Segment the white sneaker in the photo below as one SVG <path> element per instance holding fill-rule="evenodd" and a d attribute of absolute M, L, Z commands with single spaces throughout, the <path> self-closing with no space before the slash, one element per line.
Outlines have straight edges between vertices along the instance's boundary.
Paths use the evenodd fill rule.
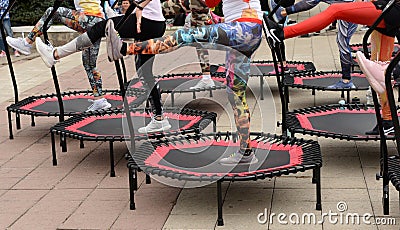
<path fill-rule="evenodd" d="M 215 87 L 215 84 L 213 80 L 211 79 L 206 79 L 208 80 L 202 79 L 194 86 L 189 88 L 191 89 L 195 89 L 210 88 Z"/>
<path fill-rule="evenodd" d="M 153 118 L 152 118 L 150 123 L 147 126 L 139 128 L 138 131 L 140 133 L 144 134 L 144 133 L 163 132 L 169 130 L 171 127 L 170 122 L 169 124 L 168 119 L 164 118 L 163 120 L 159 121 Z"/>
<path fill-rule="evenodd" d="M 110 62 L 119 60 L 119 59 L 123 58 L 123 56 L 120 52 L 122 45 L 122 41 L 119 36 L 118 32 L 115 30 L 113 21 L 109 19 L 107 22 L 105 30 L 106 41 L 108 58 Z"/>
<path fill-rule="evenodd" d="M 218 162 L 222 165 L 227 165 L 229 166 L 241 164 L 239 165 L 248 165 L 255 164 L 259 161 L 258 160 L 253 152 L 248 156 L 244 156 L 244 155 L 238 152 L 236 152 L 227 157 L 228 158 L 223 158 Z"/>
<path fill-rule="evenodd" d="M 10 46 L 21 53 L 25 55 L 30 55 L 31 53 L 31 51 L 32 45 L 31 45 L 25 41 L 25 39 L 20 37 L 18 38 L 13 38 L 8 36 L 7 38 L 6 36 L 6 40 L 9 46 Z"/>
<path fill-rule="evenodd" d="M 89 99 L 90 102 L 92 102 L 92 106 L 91 104 L 86 111 L 87 112 L 95 111 L 100 110 L 105 110 L 111 108 L 112 105 L 104 98 L 100 98 L 102 99 L 93 100 Z"/>
<path fill-rule="evenodd" d="M 50 68 L 57 62 L 54 57 L 53 55 L 54 51 L 54 49 L 52 45 L 46 45 L 38 36 L 36 39 L 36 48 L 40 56 L 47 67 Z"/>

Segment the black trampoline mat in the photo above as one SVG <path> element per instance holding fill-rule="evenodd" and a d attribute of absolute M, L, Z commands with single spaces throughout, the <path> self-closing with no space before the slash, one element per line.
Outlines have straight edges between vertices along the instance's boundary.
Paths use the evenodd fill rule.
<path fill-rule="evenodd" d="M 212 145 L 207 147 L 201 147 L 186 149 L 170 149 L 168 152 L 158 163 L 162 168 L 167 168 L 186 172 L 223 174 L 226 173 L 242 173 L 260 170 L 267 170 L 273 168 L 287 166 L 290 162 L 290 153 L 286 150 L 268 150 L 255 148 L 255 154 L 259 161 L 257 164 L 250 165 L 230 166 L 221 165 L 218 160 L 223 157 L 227 157 L 231 154 L 237 151 L 238 147 L 231 146 L 227 147 L 223 146 L 216 146 Z"/>
<path fill-rule="evenodd" d="M 88 108 L 92 103 L 87 100 L 89 99 L 85 98 L 73 98 L 75 99 L 63 100 L 64 109 L 65 113 L 80 113 L 86 111 Z M 43 103 L 32 107 L 31 110 L 47 113 L 59 113 L 59 107 L 58 102 L 57 100 L 54 100 L 50 101 L 46 101 Z M 107 99 L 107 100 L 112 106 L 113 107 L 117 107 L 122 106 L 122 101 L 118 100 Z"/>
<path fill-rule="evenodd" d="M 366 136 L 365 132 L 373 129 L 376 124 L 376 117 L 374 113 L 362 113 L 357 112 L 353 113 L 336 113 L 310 117 L 308 118 L 314 130 L 318 130 L 333 133 L 349 135 L 362 136 Z"/>
<path fill-rule="evenodd" d="M 190 87 L 195 86 L 201 79 L 201 77 L 197 78 L 186 78 L 188 79 L 182 78 L 166 78 L 158 81 L 160 89 L 163 91 L 169 91 L 167 92 L 176 91 L 181 91 L 190 90 Z M 225 85 L 222 82 L 214 80 L 215 85 L 217 86 L 221 86 Z"/>
<path fill-rule="evenodd" d="M 78 127 L 74 126 L 67 127 L 68 130 L 73 131 L 91 136 L 129 136 L 129 132 L 124 135 L 124 127 L 127 131 L 128 126 L 123 127 L 122 122 L 127 120 L 120 117 L 116 118 L 109 117 L 111 118 L 103 119 L 106 117 L 100 117 L 102 118 L 89 120 L 88 122 L 83 124 Z M 133 125 L 134 127 L 135 135 L 139 135 L 138 128 L 142 127 L 146 125 L 151 121 L 151 117 L 137 116 L 132 116 Z M 182 128 L 189 124 L 192 120 L 180 120 L 169 118 L 168 120 L 172 127 L 169 131 L 177 130 Z"/>
<path fill-rule="evenodd" d="M 328 88 L 327 87 L 334 84 L 340 80 L 341 80 L 341 77 L 324 77 L 322 78 L 312 78 L 302 79 L 303 83 L 303 85 Z M 369 86 L 369 84 L 366 78 L 365 77 L 353 76 L 352 75 L 352 80 L 354 85 L 358 88 L 368 88 Z"/>

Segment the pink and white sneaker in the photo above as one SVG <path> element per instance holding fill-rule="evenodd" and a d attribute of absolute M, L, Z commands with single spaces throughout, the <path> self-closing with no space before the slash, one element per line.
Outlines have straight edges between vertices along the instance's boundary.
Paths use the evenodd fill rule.
<path fill-rule="evenodd" d="M 385 72 L 389 64 L 384 62 L 368 60 L 361 51 L 357 51 L 356 55 L 360 68 L 364 74 L 365 74 L 368 81 L 371 86 L 377 93 L 381 94 L 385 92 L 386 91 L 385 78 Z"/>

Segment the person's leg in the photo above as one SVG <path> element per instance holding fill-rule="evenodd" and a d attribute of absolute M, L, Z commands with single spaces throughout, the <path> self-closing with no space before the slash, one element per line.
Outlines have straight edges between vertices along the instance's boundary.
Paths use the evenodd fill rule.
<path fill-rule="evenodd" d="M 101 38 L 105 36 L 105 31 L 106 25 L 108 20 L 113 20 L 115 27 L 124 16 L 116 17 L 98 22 L 90 28 L 87 28 L 87 31 L 63 46 L 56 47 L 54 52 L 54 56 L 56 60 L 60 59 L 69 55 L 76 52 L 81 51 L 93 45 L 97 41 L 101 39 Z M 123 25 L 118 31 L 120 37 L 125 38 L 137 38 L 138 36 L 136 29 L 131 29 L 136 27 L 136 17 L 130 16 Z M 65 51 L 61 53 L 60 50 Z"/>
<path fill-rule="evenodd" d="M 4 51 L 5 49 L 5 45 L 2 39 L 2 36 L 0 36 L 0 52 Z M 4 22 L 3 25 L 4 27 Z"/>
<path fill-rule="evenodd" d="M 286 39 L 313 32 L 321 30 L 330 25 L 333 21 L 337 20 L 341 20 L 351 22 L 357 24 L 367 25 L 371 26 L 380 15 L 382 11 L 376 9 L 375 5 L 371 2 L 353 2 L 351 3 L 339 3 L 330 5 L 327 9 L 318 14 L 303 21 L 294 25 L 287 26 L 283 28 L 284 39 Z M 380 28 L 385 28 L 384 20 L 377 26 Z"/>
<path fill-rule="evenodd" d="M 386 36 L 378 32 L 374 32 L 374 38 L 371 37 L 371 41 L 373 44 L 372 40 L 376 40 L 376 46 L 372 45 L 371 50 L 371 60 L 377 61 L 388 62 L 391 60 L 392 55 L 394 47 L 394 37 L 392 37 Z M 386 92 L 384 93 L 379 95 L 381 100 L 380 99 L 382 110 L 382 116 L 383 120 L 390 121 L 392 120 L 392 118 Z"/>
<path fill-rule="evenodd" d="M 84 33 L 86 30 L 82 27 L 80 22 L 87 16 L 82 12 L 78 12 L 78 11 L 63 7 L 59 7 L 50 21 L 48 26 L 49 26 L 55 22 L 60 22 L 67 26 L 68 27 L 80 33 Z M 30 40 L 29 43 L 33 43 L 34 42 L 36 37 L 42 35 L 43 31 L 43 26 L 45 21 L 48 17 L 53 9 L 53 7 L 49 7 L 42 16 L 28 35 L 26 38 Z"/>
<path fill-rule="evenodd" d="M 239 138 L 240 147 L 238 151 L 229 157 L 220 160 L 220 164 L 252 164 L 258 161 L 253 152 L 252 149 L 250 137 L 250 113 L 246 98 L 246 91 L 247 83 L 250 72 L 250 58 L 251 56 L 259 46 L 261 41 L 261 26 L 254 23 L 234 23 L 222 28 L 230 35 L 235 35 L 233 36 L 228 36 L 228 45 L 233 49 L 227 52 L 226 61 L 226 68 L 227 90 L 229 102 L 231 103 L 234 114 L 235 122 Z M 245 41 L 243 34 L 246 34 L 252 37 L 247 37 Z"/>
<path fill-rule="evenodd" d="M 161 95 L 160 91 L 159 86 L 155 80 L 152 69 L 154 62 L 154 55 L 144 54 L 137 55 L 136 64 L 137 74 L 143 82 L 145 87 L 150 91 L 149 96 L 149 100 L 151 107 L 153 111 L 153 118 L 151 122 L 144 127 L 139 128 L 138 131 L 140 133 L 148 133 L 160 131 L 166 131 L 171 128 L 168 120 L 163 115 L 163 108 L 161 100 Z M 162 36 L 165 32 L 166 26 L 164 22 L 160 22 L 149 20 L 143 17 L 141 27 L 142 33 L 138 34 L 137 39 L 144 40 Z"/>
<path fill-rule="evenodd" d="M 200 0 L 190 0 L 189 7 L 191 12 L 190 23 L 190 27 L 197 27 L 212 24 L 212 19 L 210 13 L 210 9 L 206 6 L 204 2 Z M 197 55 L 200 63 L 202 74 L 202 79 L 194 86 L 189 89 L 210 88 L 216 86 L 211 78 L 210 71 L 210 63 L 208 50 L 199 45 L 196 49 Z"/>
<path fill-rule="evenodd" d="M 85 70 L 93 93 L 94 99 L 91 104 L 86 111 L 88 112 L 91 111 L 103 110 L 111 108 L 112 106 L 103 95 L 102 82 L 102 78 L 100 73 L 97 69 L 97 59 L 99 51 L 100 45 L 100 39 L 94 45 L 82 51 L 82 59 L 83 65 Z"/>
<path fill-rule="evenodd" d="M 394 47 L 394 37 L 386 36 L 376 31 L 371 34 L 371 60 L 373 61 L 390 62 L 391 58 Z M 379 97 L 382 110 L 383 123 L 385 135 L 392 134 L 394 133 L 394 131 L 391 114 L 386 91 L 382 90 L 382 93 L 379 93 Z M 380 78 L 379 81 L 384 81 L 384 71 L 383 69 L 379 71 L 379 76 L 368 76 L 371 74 L 366 73 L 367 77 Z M 378 135 L 379 131 L 377 126 L 370 131 L 365 132 L 368 135 Z M 381 66 L 377 66 L 373 69 L 379 68 Z M 374 63 L 372 64 L 379 65 Z"/>
<path fill-rule="evenodd" d="M 3 21 L 3 25 L 6 33 L 6 36 L 13 38 L 13 32 L 11 26 L 11 22 L 9 18 L 8 19 L 4 19 Z M 20 56 L 19 52 L 15 49 L 14 50 L 14 55 L 18 57 L 19 56 Z"/>
<path fill-rule="evenodd" d="M 35 40 L 36 37 L 42 35 L 43 31 L 43 26 L 45 21 L 48 17 L 53 9 L 53 7 L 49 7 L 45 12 L 25 39 L 19 38 L 14 38 L 8 37 L 7 40 L 11 47 L 17 50 L 26 55 L 30 54 L 31 45 Z M 85 29 L 81 27 L 80 21 L 85 20 L 86 16 L 84 13 L 78 11 L 63 7 L 59 7 L 50 21 L 48 27 L 55 22 L 60 22 L 74 30 L 80 33 L 85 32 Z"/>
<path fill-rule="evenodd" d="M 339 50 L 341 67 L 342 75 L 342 80 L 333 85 L 327 87 L 330 88 L 355 88 L 355 86 L 351 80 L 351 72 L 352 58 L 350 44 L 350 40 L 352 36 L 356 31 L 358 25 L 353 23 L 345 22 L 347 21 L 337 20 L 338 26 L 337 39 L 336 39 Z"/>
<path fill-rule="evenodd" d="M 227 71 L 227 87 L 228 98 L 231 104 L 233 109 L 236 126 L 240 137 L 240 151 L 243 155 L 251 153 L 250 136 L 250 114 L 249 109 L 246 98 L 246 90 L 248 78 L 250 71 L 250 60 L 243 55 L 239 55 L 235 52 L 227 52 L 227 58 L 226 65 L 229 69 Z"/>

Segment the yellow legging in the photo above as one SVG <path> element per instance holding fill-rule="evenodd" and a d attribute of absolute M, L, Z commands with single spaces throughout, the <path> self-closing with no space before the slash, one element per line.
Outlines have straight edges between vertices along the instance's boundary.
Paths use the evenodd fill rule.
<path fill-rule="evenodd" d="M 394 49 L 394 37 L 390 37 L 382 34 L 376 31 L 374 31 L 371 35 L 371 60 L 376 61 L 381 61 L 385 62 L 391 60 L 392 53 Z M 388 101 L 387 94 L 385 91 L 384 93 L 383 93 L 379 95 L 382 109 L 382 116 L 383 120 L 392 120 L 392 118 Z"/>

